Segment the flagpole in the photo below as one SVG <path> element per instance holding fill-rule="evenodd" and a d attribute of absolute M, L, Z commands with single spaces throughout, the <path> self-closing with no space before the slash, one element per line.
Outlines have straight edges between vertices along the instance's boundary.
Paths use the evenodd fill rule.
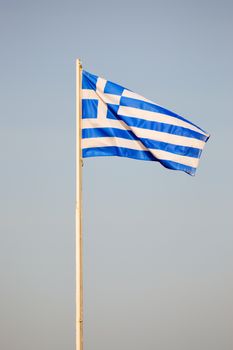
<path fill-rule="evenodd" d="M 83 257 L 82 250 L 82 164 L 81 141 L 81 93 L 82 71 L 82 67 L 81 63 L 78 58 L 76 61 L 76 212 L 75 217 L 76 225 L 75 223 L 76 231 L 76 246 L 75 250 L 76 260 L 76 350 L 83 350 L 83 265 L 82 261 Z"/>

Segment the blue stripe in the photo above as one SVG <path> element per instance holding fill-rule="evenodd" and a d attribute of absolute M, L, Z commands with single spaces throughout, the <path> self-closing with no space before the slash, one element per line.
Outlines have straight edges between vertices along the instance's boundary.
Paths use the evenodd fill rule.
<path fill-rule="evenodd" d="M 104 91 L 104 93 L 107 93 L 121 96 L 124 90 L 125 89 L 121 86 L 117 84 L 110 81 L 107 81 Z"/>
<path fill-rule="evenodd" d="M 188 123 L 196 127 L 200 130 L 206 133 L 206 132 L 199 127 L 193 123 L 184 118 L 177 114 L 167 109 L 152 103 L 147 102 L 140 100 L 135 99 L 126 97 L 121 97 L 120 104 L 120 105 L 124 106 L 137 108 L 140 109 L 167 115 L 179 119 Z"/>
<path fill-rule="evenodd" d="M 140 138 L 135 135 L 132 131 L 127 130 L 123 130 L 115 128 L 87 128 L 82 130 L 82 138 L 84 139 L 88 138 L 109 137 L 115 137 L 132 140 L 140 141 L 146 148 L 153 149 L 157 149 L 176 154 L 184 156 L 187 156 L 196 158 L 200 158 L 201 150 L 196 148 L 177 145 L 172 144 L 160 141 L 153 140 L 146 138 Z"/>
<path fill-rule="evenodd" d="M 196 169 L 196 168 L 191 167 L 178 163 L 172 161 L 160 160 L 156 159 L 149 151 L 141 151 L 120 147 L 108 146 L 110 147 L 101 147 L 85 148 L 82 150 L 82 154 L 83 158 L 103 156 L 115 156 L 131 158 L 140 160 L 153 161 L 158 161 L 164 166 L 169 169 L 176 170 L 180 170 L 185 172 L 191 175 L 195 175 Z"/>
<path fill-rule="evenodd" d="M 119 107 L 119 105 L 111 104 L 107 104 L 107 118 L 112 119 L 116 119 L 116 117 Z"/>
<path fill-rule="evenodd" d="M 98 112 L 98 100 L 92 99 L 82 99 L 82 119 L 91 118 L 97 118 Z"/>
<path fill-rule="evenodd" d="M 82 89 L 96 90 L 96 85 L 98 77 L 99 76 L 94 75 L 83 70 L 82 73 Z"/>
<path fill-rule="evenodd" d="M 163 132 L 175 135 L 193 138 L 206 142 L 209 138 L 207 136 L 186 128 L 169 124 L 162 123 L 153 121 L 148 121 L 143 119 L 125 116 L 119 115 L 118 115 L 113 119 L 121 120 L 125 122 L 128 126 L 132 126 L 144 129 L 153 130 L 161 132 Z M 112 117 L 112 115 L 109 116 Z"/>

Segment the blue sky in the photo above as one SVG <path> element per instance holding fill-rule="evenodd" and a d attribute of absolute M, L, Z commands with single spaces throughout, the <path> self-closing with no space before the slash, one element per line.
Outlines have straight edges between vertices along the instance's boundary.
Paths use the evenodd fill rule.
<path fill-rule="evenodd" d="M 0 0 L 1 63 L 0 68 L 1 184 L 0 276 L 1 280 L 0 303 L 1 348 L 15 350 L 53 350 L 74 349 L 74 260 L 75 140 L 75 58 L 80 57 L 86 70 L 122 85 L 182 115 L 209 132 L 211 137 L 203 153 L 197 175 L 193 178 L 185 174 L 168 170 L 156 163 L 114 158 L 85 159 L 83 172 L 84 228 L 84 288 L 85 350 L 107 350 L 124 349 L 195 350 L 231 350 L 233 346 L 232 333 L 232 238 L 232 148 L 231 143 L 232 123 L 233 51 L 232 45 L 233 9 L 231 1 L 146 1 L 138 3 L 129 0 L 116 2 L 100 1 L 7 1 Z"/>

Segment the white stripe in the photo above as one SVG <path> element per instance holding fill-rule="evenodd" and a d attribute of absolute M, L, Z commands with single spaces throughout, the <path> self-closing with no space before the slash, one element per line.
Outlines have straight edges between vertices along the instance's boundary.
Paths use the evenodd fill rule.
<path fill-rule="evenodd" d="M 119 147 L 123 147 L 138 150 L 148 151 L 148 150 L 140 141 L 132 140 L 127 140 L 115 137 L 100 137 L 96 138 L 92 138 L 82 139 L 82 148 L 99 147 L 112 146 Z"/>
<path fill-rule="evenodd" d="M 157 159 L 164 160 L 172 161 L 189 166 L 196 168 L 198 165 L 199 159 L 185 156 L 178 155 L 168 152 L 160 150 L 148 149 L 143 146 L 140 141 L 123 139 L 115 137 L 99 137 L 97 138 L 88 138 L 82 140 L 82 148 L 103 147 L 111 146 L 127 148 L 142 151 L 150 151 Z"/>
<path fill-rule="evenodd" d="M 105 103 L 108 104 L 112 104 L 119 105 L 120 103 L 121 96 L 112 94 L 102 93 L 98 91 L 96 92 L 99 94 L 100 98 L 102 98 Z"/>
<path fill-rule="evenodd" d="M 98 102 L 98 106 L 97 115 L 99 122 L 103 122 L 106 119 L 108 110 L 107 105 L 100 99 Z"/>
<path fill-rule="evenodd" d="M 128 90 L 124 89 L 123 93 L 122 94 L 123 97 L 131 98 L 133 99 L 140 100 L 150 103 L 154 104 L 155 103 L 151 101 L 140 95 Z"/>
<path fill-rule="evenodd" d="M 82 119 L 82 128 L 104 128 L 108 127 L 121 129 L 124 130 L 130 130 L 130 128 L 123 122 L 116 120 L 106 119 L 104 123 L 104 124 L 98 122 L 98 119 L 94 118 L 89 118 L 91 119 Z"/>
<path fill-rule="evenodd" d="M 81 93 L 82 99 L 99 99 L 99 98 L 95 91 L 94 90 L 86 89 L 82 89 Z"/>
<path fill-rule="evenodd" d="M 207 134 L 203 132 L 198 128 L 194 126 L 187 122 L 181 120 L 175 117 L 173 117 L 163 114 L 155 112 L 143 110 L 138 108 L 124 106 L 120 106 L 118 112 L 119 115 L 143 119 L 148 121 L 152 121 L 164 123 L 173 125 L 178 126 L 184 127 L 202 134 L 205 135 Z"/>
<path fill-rule="evenodd" d="M 99 121 L 100 119 L 104 120 L 106 119 L 108 110 L 107 106 L 101 98 L 99 98 L 98 103 L 98 110 L 97 114 Z M 105 86 L 107 82 L 105 79 L 99 78 L 98 77 L 96 85 L 96 89 L 100 89 L 100 90 L 104 91 L 105 87 Z"/>
<path fill-rule="evenodd" d="M 101 100 L 106 103 L 119 105 L 120 103 L 121 96 L 112 94 L 104 93 L 103 92 L 98 90 L 96 92 L 95 90 L 83 89 L 82 92 L 82 99 L 94 99 Z"/>
<path fill-rule="evenodd" d="M 96 90 L 104 91 L 107 81 L 108 80 L 98 77 L 96 84 Z"/>
<path fill-rule="evenodd" d="M 142 138 L 147 138 L 153 140 L 169 143 L 171 144 L 202 149 L 204 148 L 205 142 L 197 139 L 180 136 L 162 132 L 134 127 L 129 127 L 122 121 L 107 119 L 105 119 L 104 123 L 99 123 L 98 119 L 82 119 L 82 128 L 117 128 L 123 130 L 131 130 L 137 137 Z"/>

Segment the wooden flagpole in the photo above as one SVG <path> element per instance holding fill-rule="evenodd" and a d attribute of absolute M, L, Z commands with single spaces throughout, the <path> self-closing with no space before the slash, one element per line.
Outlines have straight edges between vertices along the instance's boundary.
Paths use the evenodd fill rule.
<path fill-rule="evenodd" d="M 82 72 L 82 67 L 81 63 L 78 58 L 76 61 L 76 212 L 75 216 L 76 222 L 76 274 L 76 350 L 83 350 L 83 266 L 82 259 L 83 261 L 82 246 L 82 162 L 81 139 L 81 94 Z"/>

